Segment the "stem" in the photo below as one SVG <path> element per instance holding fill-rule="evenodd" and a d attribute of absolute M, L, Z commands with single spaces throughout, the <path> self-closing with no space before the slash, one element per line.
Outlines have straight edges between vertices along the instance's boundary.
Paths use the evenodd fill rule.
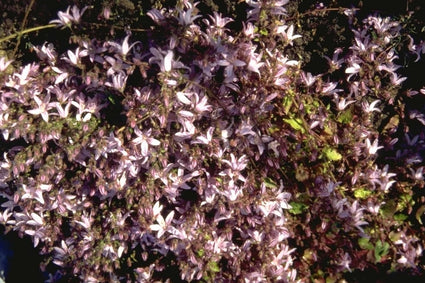
<path fill-rule="evenodd" d="M 299 14 L 295 16 L 287 18 L 286 21 L 290 21 L 295 19 L 297 18 L 301 18 L 308 15 L 313 15 L 317 13 L 324 12 L 329 12 L 336 11 L 347 10 L 350 8 L 346 8 L 341 7 L 337 8 L 328 8 L 312 10 L 308 11 L 304 13 Z M 357 8 L 353 8 L 349 10 L 352 10 L 357 11 L 361 9 Z"/>
<path fill-rule="evenodd" d="M 24 34 L 30 33 L 36 31 L 44 29 L 56 27 L 56 24 L 50 24 L 42 26 L 26 29 L 3 38 L 0 38 L 0 43 L 7 41 L 18 36 L 22 36 Z"/>
<path fill-rule="evenodd" d="M 22 32 L 24 29 L 25 28 L 28 17 L 29 14 L 35 1 L 36 0 L 31 0 L 30 4 L 29 5 L 26 10 L 22 24 L 21 31 Z M 21 32 L 18 36 L 18 39 L 15 47 L 13 52 L 13 56 L 11 57 L 15 57 L 17 50 L 18 52 L 18 47 L 19 47 L 22 35 L 22 33 Z"/>

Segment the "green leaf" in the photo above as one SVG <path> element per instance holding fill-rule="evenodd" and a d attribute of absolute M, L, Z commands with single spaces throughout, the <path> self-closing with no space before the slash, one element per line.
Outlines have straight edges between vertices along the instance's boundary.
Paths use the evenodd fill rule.
<path fill-rule="evenodd" d="M 423 206 L 419 207 L 415 214 L 415 216 L 418 222 L 422 225 L 423 225 L 421 217 L 422 217 L 422 216 L 425 212 L 425 205 L 421 205 Z"/>
<path fill-rule="evenodd" d="M 377 241 L 375 245 L 374 253 L 375 259 L 376 262 L 380 262 L 382 258 L 383 257 L 388 254 L 389 249 L 389 245 L 387 242 Z"/>
<path fill-rule="evenodd" d="M 219 272 L 220 270 L 220 268 L 217 262 L 210 261 L 209 263 L 208 261 L 208 264 L 209 270 L 215 273 Z"/>
<path fill-rule="evenodd" d="M 325 148 L 323 151 L 324 154 L 328 160 L 333 161 L 337 161 L 341 159 L 342 157 L 342 156 L 337 150 L 330 148 Z"/>
<path fill-rule="evenodd" d="M 204 249 L 201 249 L 197 251 L 197 255 L 200 257 L 204 257 L 203 256 L 205 253 Z"/>
<path fill-rule="evenodd" d="M 381 215 L 386 218 L 392 218 L 395 213 L 397 208 L 397 204 L 396 204 L 395 200 L 390 200 L 381 206 L 380 211 Z"/>
<path fill-rule="evenodd" d="M 372 243 L 370 243 L 368 238 L 359 238 L 358 241 L 359 246 L 363 249 L 372 250 L 374 249 L 374 247 Z"/>
<path fill-rule="evenodd" d="M 288 114 L 291 107 L 293 103 L 292 98 L 290 95 L 285 95 L 287 96 L 283 97 L 282 105 L 284 106 L 284 113 L 287 114 Z"/>
<path fill-rule="evenodd" d="M 353 117 L 353 116 L 350 110 L 345 110 L 338 115 L 337 120 L 339 122 L 344 124 L 348 124 L 352 121 Z"/>
<path fill-rule="evenodd" d="M 259 33 L 264 36 L 267 36 L 268 34 L 268 30 L 266 29 L 261 29 Z"/>
<path fill-rule="evenodd" d="M 293 129 L 302 132 L 300 133 L 305 133 L 305 130 L 303 126 L 302 120 L 299 118 L 292 118 L 288 119 L 283 119 L 283 121 L 289 124 Z"/>
<path fill-rule="evenodd" d="M 290 202 L 291 209 L 289 209 L 289 211 L 291 214 L 298 215 L 303 213 L 308 207 L 308 206 L 302 203 L 294 202 Z"/>
<path fill-rule="evenodd" d="M 265 177 L 264 179 L 264 183 L 267 188 L 273 188 L 271 189 L 277 188 L 277 184 L 270 178 L 269 177 Z"/>
<path fill-rule="evenodd" d="M 372 196 L 372 191 L 368 190 L 365 188 L 359 188 L 354 191 L 354 196 L 358 199 L 365 199 L 369 197 L 371 194 Z"/>
<path fill-rule="evenodd" d="M 394 215 L 394 220 L 401 222 L 404 222 L 408 217 L 407 215 L 400 213 Z"/>

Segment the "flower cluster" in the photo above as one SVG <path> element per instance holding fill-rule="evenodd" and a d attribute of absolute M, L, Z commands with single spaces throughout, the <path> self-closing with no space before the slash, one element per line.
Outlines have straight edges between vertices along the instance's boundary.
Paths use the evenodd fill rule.
<path fill-rule="evenodd" d="M 411 232 L 405 219 L 412 216 L 420 222 L 425 205 L 414 205 L 416 192 L 423 184 L 424 123 L 421 114 L 405 107 L 406 101 L 422 91 L 402 92 L 404 78 L 398 72 L 396 43 L 402 36 L 399 23 L 372 15 L 353 28 L 353 46 L 339 48 L 329 55 L 329 73 L 316 75 L 302 69 L 302 61 L 288 56 L 302 32 L 287 20 L 286 1 L 257 1 L 249 0 L 246 21 L 239 32 L 225 27 L 234 20 L 217 13 L 204 17 L 192 1 L 182 1 L 173 9 L 152 9 L 147 14 L 152 19 L 151 38 L 139 42 L 136 35 L 128 34 L 119 42 L 81 39 L 67 53 L 59 54 L 48 44 L 34 48 L 41 61 L 14 68 L 11 74 L 4 73 L 12 61 L 0 58 L 0 129 L 3 146 L 0 161 L 0 194 L 3 200 L 0 222 L 19 232 L 30 236 L 46 257 L 45 268 L 52 270 L 50 281 L 69 276 L 85 282 L 136 282 L 164 281 L 177 278 L 188 281 L 201 280 L 209 282 L 301 282 L 321 276 L 337 279 L 341 272 L 364 268 L 373 263 L 390 263 L 394 269 L 417 265 L 422 251 L 423 239 Z M 51 22 L 64 27 L 80 22 L 84 11 L 74 7 L 58 13 L 59 19 Z M 420 121 L 414 137 L 406 133 L 406 124 Z M 420 58 L 422 45 L 411 43 L 410 50 Z M 155 33 L 165 29 L 169 34 L 155 37 Z"/>

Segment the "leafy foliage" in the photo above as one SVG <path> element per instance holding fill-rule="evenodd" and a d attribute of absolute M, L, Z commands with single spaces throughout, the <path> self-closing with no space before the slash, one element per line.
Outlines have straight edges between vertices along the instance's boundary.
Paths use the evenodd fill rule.
<path fill-rule="evenodd" d="M 38 29 L 41 33 L 56 25 L 58 34 L 68 43 L 32 41 L 30 33 L 18 32 L 16 37 L 32 43 L 31 47 L 38 59 L 11 62 L 10 52 L 3 53 L 0 63 L 0 129 L 1 133 L 0 190 L 3 200 L 0 222 L 23 235 L 29 235 L 45 257 L 44 265 L 51 274 L 50 281 L 74 279 L 86 282 L 144 281 L 177 279 L 182 281 L 259 282 L 326 280 L 332 282 L 347 276 L 347 272 L 382 266 L 393 271 L 411 268 L 418 273 L 423 272 L 424 262 L 422 251 L 424 240 L 423 155 L 425 151 L 424 111 L 415 101 L 423 101 L 424 85 L 412 89 L 404 84 L 410 65 L 423 61 L 424 43 L 410 33 L 412 17 L 393 18 L 362 14 L 357 8 L 339 7 L 335 0 L 316 4 L 309 1 L 263 1 L 227 2 L 226 9 L 214 2 L 194 3 L 187 1 L 117 1 L 113 3 L 92 1 L 87 8 L 71 6 L 48 25 Z M 330 44 L 326 38 L 338 34 Z M 312 68 L 322 61 L 320 69 Z"/>

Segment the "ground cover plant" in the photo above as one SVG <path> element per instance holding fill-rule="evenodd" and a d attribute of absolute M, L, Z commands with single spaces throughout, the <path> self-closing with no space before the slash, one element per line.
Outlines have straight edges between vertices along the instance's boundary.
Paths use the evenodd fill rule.
<path fill-rule="evenodd" d="M 423 171 L 425 146 L 424 87 L 420 78 L 409 82 L 411 68 L 420 65 L 425 48 L 414 13 L 395 18 L 377 14 L 359 16 L 359 8 L 329 1 L 320 3 L 280 0 L 247 0 L 220 10 L 211 2 L 175 1 L 170 7 L 160 0 L 147 7 L 128 1 L 117 1 L 116 5 L 71 6 L 57 13 L 57 18 L 35 29 L 39 32 L 55 28 L 68 43 L 59 47 L 49 41 L 29 45 L 37 59 L 8 46 L 9 40 L 30 41 L 30 32 L 17 32 L 1 42 L 9 48 L 0 58 L 0 128 L 1 134 L 0 183 L 2 202 L 0 221 L 8 229 L 30 237 L 45 259 L 42 265 L 48 281 L 117 282 L 267 282 L 333 282 L 350 278 L 352 272 L 374 269 L 423 276 L 423 261 L 425 200 Z M 123 27 L 121 9 L 140 12 L 141 26 Z M 326 45 L 325 35 L 332 33 L 339 36 Z M 318 24 L 326 17 L 327 30 Z M 98 19 L 91 24 L 94 13 Z"/>

